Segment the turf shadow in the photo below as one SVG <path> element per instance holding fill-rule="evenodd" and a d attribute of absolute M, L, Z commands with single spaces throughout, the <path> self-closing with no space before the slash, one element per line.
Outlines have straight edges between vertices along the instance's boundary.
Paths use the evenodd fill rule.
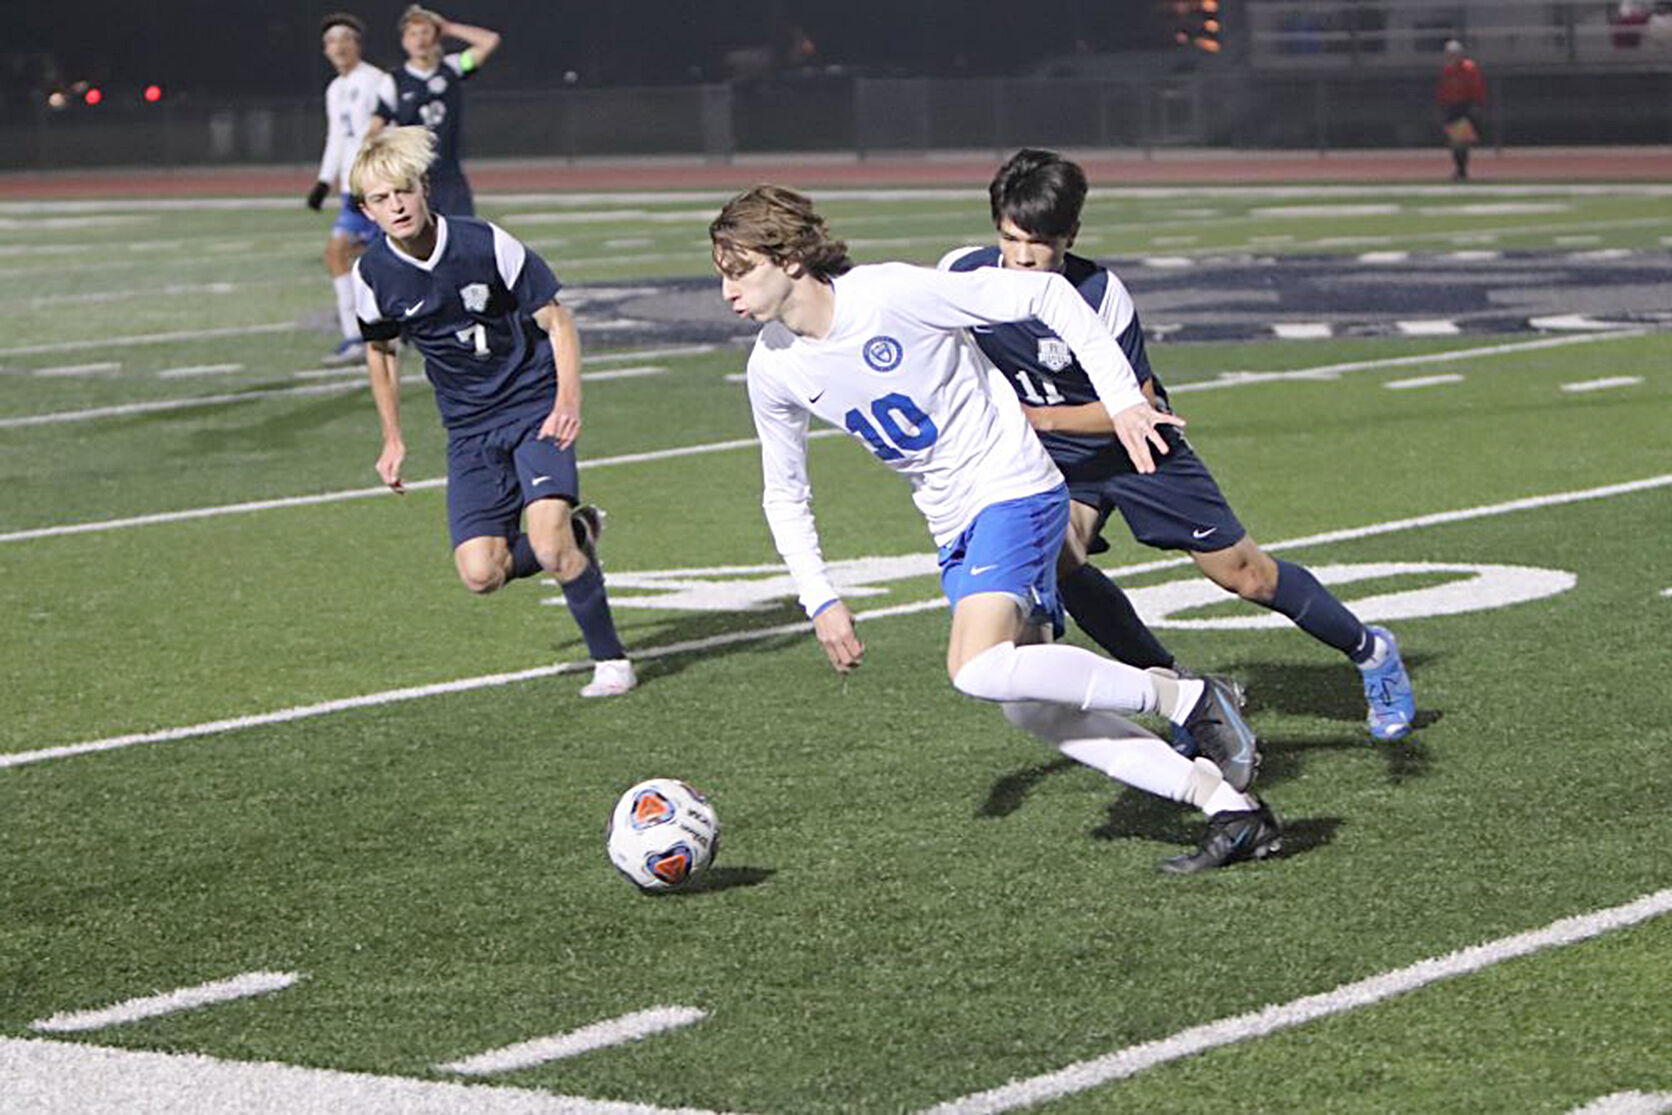
<path fill-rule="evenodd" d="M 733 867 L 714 867 L 704 873 L 693 883 L 675 890 L 659 892 L 645 892 L 648 896 L 658 898 L 676 898 L 764 884 L 776 873 L 776 869 L 756 866 L 737 866 Z"/>

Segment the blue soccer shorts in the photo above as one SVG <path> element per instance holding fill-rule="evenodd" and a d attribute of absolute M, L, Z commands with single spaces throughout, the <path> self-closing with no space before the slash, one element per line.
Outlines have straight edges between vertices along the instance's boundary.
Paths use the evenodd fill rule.
<path fill-rule="evenodd" d="M 1155 455 L 1155 473 L 1120 472 L 1093 479 L 1071 479 L 1068 486 L 1072 500 L 1097 509 L 1100 515 L 1094 535 L 1101 533 L 1110 514 L 1118 509 L 1137 542 L 1159 549 L 1209 553 L 1232 546 L 1246 534 L 1207 468 L 1182 437 L 1169 437 L 1170 453 Z"/>
<path fill-rule="evenodd" d="M 1058 636 L 1063 630 L 1063 608 L 1057 593 L 1056 563 L 1068 523 L 1069 503 L 1067 486 L 1060 486 L 1045 493 L 997 503 L 984 508 L 958 537 L 938 550 L 943 592 L 954 608 L 964 596 L 997 592 L 1013 597 L 1030 625 L 1050 624 Z"/>
<path fill-rule="evenodd" d="M 341 208 L 332 225 L 333 235 L 339 235 L 364 245 L 370 243 L 379 233 L 378 227 L 374 221 L 365 215 L 353 201 L 352 195 L 345 193 L 342 197 Z"/>
<path fill-rule="evenodd" d="M 574 446 L 560 449 L 555 439 L 537 437 L 546 411 L 528 419 L 477 434 L 452 437 L 448 445 L 448 521 L 454 548 L 473 537 L 496 536 L 510 539 L 519 533 L 523 507 L 542 498 L 562 498 L 574 506 L 579 496 L 578 471 Z"/>

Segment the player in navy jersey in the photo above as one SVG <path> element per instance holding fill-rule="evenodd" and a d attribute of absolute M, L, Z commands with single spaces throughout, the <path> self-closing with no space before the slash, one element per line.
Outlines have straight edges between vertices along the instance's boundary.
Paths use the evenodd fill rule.
<path fill-rule="evenodd" d="M 811 415 L 851 434 L 906 481 L 939 549 L 942 588 L 953 608 L 944 668 L 957 691 L 999 705 L 1007 719 L 1077 761 L 1149 793 L 1201 808 L 1210 818 L 1201 848 L 1161 864 L 1167 873 L 1193 873 L 1268 855 L 1280 846 L 1280 830 L 1270 808 L 1246 793 L 1258 762 L 1257 739 L 1242 719 L 1229 687 L 1217 679 L 1164 678 L 1077 647 L 1050 643 L 1061 616 L 1054 569 L 1068 519 L 1069 492 L 1011 396 L 963 336 L 967 327 L 1040 318 L 1069 340 L 1100 388 L 1107 420 L 1139 469 L 1154 469 L 1151 453 L 1167 451 L 1160 429 L 1181 421 L 1148 405 L 1121 350 L 1061 276 L 994 270 L 955 275 L 894 263 L 855 267 L 806 198 L 782 187 L 759 186 L 730 200 L 708 229 L 723 296 L 734 311 L 764 325 L 746 364 L 750 405 L 762 448 L 763 512 L 828 661 L 841 673 L 859 667 L 865 652 L 852 615 L 829 579 L 813 517 L 806 459 L 807 424 Z M 1155 712 L 1191 730 L 1208 758 L 1188 759 L 1120 714 Z"/>
<path fill-rule="evenodd" d="M 500 45 L 501 35 L 488 29 L 450 21 L 433 11 L 414 3 L 404 11 L 399 22 L 400 39 L 408 61 L 387 76 L 381 84 L 375 116 L 382 124 L 426 126 L 436 137 L 436 156 L 429 173 L 429 200 L 431 212 L 451 216 L 474 216 L 474 198 L 462 168 L 461 134 L 463 115 L 462 86 Z M 445 38 L 461 39 L 468 47 L 461 52 L 442 53 Z"/>
<path fill-rule="evenodd" d="M 1415 713 L 1413 693 L 1393 635 L 1384 628 L 1364 625 L 1303 566 L 1271 557 L 1259 547 L 1236 518 L 1206 467 L 1176 427 L 1163 428 L 1170 447 L 1153 472 L 1138 470 L 1113 432 L 1096 389 L 1072 351 L 1038 320 L 973 330 L 975 341 L 1021 399 L 1026 414 L 1070 485 L 1072 522 L 1058 568 L 1066 607 L 1086 631 L 1123 660 L 1166 653 L 1142 625 L 1123 593 L 1086 559 L 1111 512 L 1119 510 L 1137 540 L 1152 547 L 1188 551 L 1204 574 L 1227 591 L 1285 615 L 1308 634 L 1345 655 L 1359 668 L 1368 705 L 1367 724 L 1372 737 L 1389 742 L 1409 734 Z M 1146 387 L 1146 396 L 1165 408 L 1167 396 L 1149 368 L 1140 321 L 1123 283 L 1107 269 L 1071 252 L 1088 186 L 1082 168 L 1052 152 L 1023 148 L 998 170 L 990 185 L 991 214 L 998 232 L 998 246 L 950 252 L 941 265 L 950 271 L 976 271 L 988 267 L 1063 273 L 1117 339 Z"/>
<path fill-rule="evenodd" d="M 636 678 L 616 633 L 593 545 L 601 522 L 594 508 L 579 508 L 575 443 L 581 428 L 580 347 L 574 319 L 557 298 L 561 286 L 543 259 L 496 226 L 477 219 L 432 215 L 425 204 L 424 174 L 433 155 L 434 136 L 421 126 L 383 130 L 364 144 L 349 174 L 354 193 L 384 234 L 354 265 L 356 304 L 384 442 L 375 470 L 398 493 L 405 450 L 399 415 L 399 374 L 393 343 L 398 336 L 420 351 L 448 437 L 448 513 L 457 573 L 470 591 L 490 594 L 512 579 L 549 571 L 557 580 L 595 663 L 594 675 L 581 696 L 614 696 L 634 688 Z"/>

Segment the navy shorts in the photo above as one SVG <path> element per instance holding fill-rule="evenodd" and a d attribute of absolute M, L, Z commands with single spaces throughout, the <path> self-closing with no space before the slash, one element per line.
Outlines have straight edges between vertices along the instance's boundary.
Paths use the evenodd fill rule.
<path fill-rule="evenodd" d="M 943 591 L 954 608 L 964 596 L 998 591 L 1015 599 L 1030 625 L 1051 624 L 1057 637 L 1063 633 L 1062 608 L 1056 583 L 1056 563 L 1068 522 L 1067 490 L 1060 486 L 1045 493 L 996 503 L 984 508 L 957 538 L 941 547 L 938 554 Z"/>
<path fill-rule="evenodd" d="M 1154 473 L 1120 472 L 1093 479 L 1069 479 L 1068 488 L 1072 500 L 1096 508 L 1099 514 L 1095 534 L 1100 534 L 1111 512 L 1119 510 L 1137 541 L 1154 548 L 1208 553 L 1233 546 L 1246 534 L 1207 468 L 1182 437 L 1169 437 L 1170 453 L 1155 455 L 1157 467 Z"/>
<path fill-rule="evenodd" d="M 468 182 L 462 175 L 441 177 L 432 177 L 428 184 L 427 203 L 431 212 L 447 216 L 474 217 L 475 213 L 473 195 Z"/>
<path fill-rule="evenodd" d="M 447 496 L 449 527 L 454 548 L 470 538 L 483 536 L 514 537 L 518 532 L 523 508 L 538 499 L 561 498 L 573 505 L 579 500 L 578 472 L 574 447 L 560 448 L 555 440 L 536 436 L 547 414 L 543 412 L 533 418 L 476 434 L 453 437 L 448 442 L 448 481 Z"/>

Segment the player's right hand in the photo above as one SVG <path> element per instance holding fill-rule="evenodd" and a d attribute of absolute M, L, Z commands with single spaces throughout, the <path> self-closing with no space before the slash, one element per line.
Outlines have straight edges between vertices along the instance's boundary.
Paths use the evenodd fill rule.
<path fill-rule="evenodd" d="M 324 181 L 318 181 L 307 195 L 306 203 L 309 208 L 316 211 L 321 209 L 324 201 L 330 190 L 329 184 Z"/>
<path fill-rule="evenodd" d="M 848 673 L 860 666 L 865 647 L 856 634 L 851 613 L 842 601 L 837 600 L 827 606 L 814 617 L 815 632 L 833 667 L 840 673 Z"/>
<path fill-rule="evenodd" d="M 405 449 L 402 443 L 386 444 L 375 465 L 376 471 L 385 484 L 397 494 L 404 494 L 405 489 L 400 474 L 401 466 L 404 460 Z"/>

